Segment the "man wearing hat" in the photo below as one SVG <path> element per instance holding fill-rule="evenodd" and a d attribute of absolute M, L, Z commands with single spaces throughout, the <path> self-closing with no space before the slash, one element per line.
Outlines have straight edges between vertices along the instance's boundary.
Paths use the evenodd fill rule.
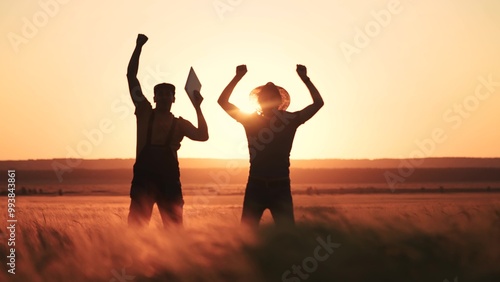
<path fill-rule="evenodd" d="M 247 69 L 245 65 L 241 65 L 236 68 L 236 75 L 224 90 L 218 100 L 219 105 L 232 117 L 243 125 L 247 136 L 250 159 L 250 170 L 243 203 L 242 223 L 253 227 L 257 227 L 265 209 L 269 209 L 272 215 L 276 225 L 294 225 L 293 205 L 290 187 L 289 169 L 290 163 L 289 158 L 296 129 L 302 124 L 308 120 L 322 107 L 324 103 L 320 94 L 307 75 L 307 70 L 305 66 L 297 65 L 297 73 L 308 89 L 313 100 L 312 104 L 297 112 L 287 112 L 286 109 L 290 102 L 290 98 L 286 90 L 270 82 L 265 85 L 255 88 L 249 96 L 259 105 L 257 111 L 252 114 L 247 114 L 241 111 L 234 105 L 229 102 L 229 98 L 237 84 L 246 73 Z"/>
<path fill-rule="evenodd" d="M 194 127 L 190 122 L 180 117 L 174 117 L 170 111 L 172 105 L 175 101 L 175 86 L 167 83 L 160 83 L 154 87 L 154 101 L 157 106 L 153 109 L 151 104 L 144 95 L 137 77 L 140 53 L 143 45 L 149 40 L 144 34 L 138 34 L 136 46 L 129 63 L 127 71 L 127 76 L 130 94 L 135 107 L 137 130 L 136 161 L 133 168 L 134 174 L 130 191 L 131 201 L 128 218 L 128 226 L 143 226 L 148 224 L 151 217 L 153 206 L 156 202 L 165 228 L 171 223 L 182 225 L 183 199 L 181 188 L 177 151 L 180 147 L 180 143 L 184 136 L 197 141 L 208 141 L 208 134 L 207 125 L 201 110 L 200 106 L 203 99 L 200 93 L 196 91 L 194 103 L 198 121 L 198 128 Z"/>

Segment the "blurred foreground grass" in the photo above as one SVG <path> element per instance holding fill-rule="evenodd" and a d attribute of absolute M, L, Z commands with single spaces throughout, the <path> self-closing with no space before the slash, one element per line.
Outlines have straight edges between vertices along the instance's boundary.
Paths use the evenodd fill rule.
<path fill-rule="evenodd" d="M 140 230 L 130 230 L 125 227 L 129 200 L 125 197 L 40 197 L 18 198 L 16 241 L 16 275 L 7 274 L 6 258 L 8 251 L 4 232 L 0 252 L 2 264 L 0 281 L 256 281 L 446 281 L 489 281 L 500 281 L 500 197 L 484 195 L 421 196 L 417 195 L 397 196 L 324 196 L 320 198 L 305 196 L 294 198 L 298 225 L 292 229 L 276 229 L 270 223 L 269 214 L 265 215 L 263 226 L 255 233 L 242 229 L 239 224 L 241 208 L 240 197 L 214 197 L 201 206 L 195 198 L 186 198 L 185 217 L 185 228 L 165 231 L 161 228 L 158 213 L 155 209 L 150 227 Z M 1 221 L 7 222 L 3 211 Z"/>

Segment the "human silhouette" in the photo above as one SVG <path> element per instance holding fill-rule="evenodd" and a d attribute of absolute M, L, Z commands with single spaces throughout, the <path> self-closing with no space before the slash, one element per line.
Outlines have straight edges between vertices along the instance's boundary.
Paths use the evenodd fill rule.
<path fill-rule="evenodd" d="M 302 65 L 297 65 L 297 73 L 308 89 L 313 100 L 312 104 L 297 112 L 287 112 L 286 109 L 290 102 L 290 98 L 286 90 L 270 82 L 265 85 L 258 87 L 251 92 L 251 98 L 255 99 L 259 106 L 255 113 L 247 114 L 241 111 L 236 106 L 229 102 L 229 98 L 237 84 L 247 72 L 246 65 L 241 65 L 236 68 L 236 75 L 223 91 L 218 100 L 219 105 L 233 118 L 244 126 L 247 138 L 250 160 L 250 170 L 244 198 L 241 222 L 253 228 L 258 226 L 264 210 L 269 209 L 277 226 L 290 225 L 295 224 L 293 209 L 293 205 L 290 187 L 289 168 L 290 164 L 289 159 L 291 149 L 296 130 L 299 126 L 311 118 L 324 104 L 322 97 L 307 75 L 307 68 Z"/>
<path fill-rule="evenodd" d="M 137 75 L 140 55 L 143 45 L 149 40 L 144 34 L 138 34 L 136 46 L 129 63 L 127 71 L 127 76 L 130 93 L 135 109 L 137 128 L 136 160 L 133 169 L 133 178 L 130 193 L 131 201 L 128 218 L 129 226 L 137 227 L 147 225 L 150 220 L 154 203 L 157 205 L 165 228 L 171 223 L 182 225 L 183 201 L 180 179 L 179 166 L 177 156 L 177 151 L 184 136 L 197 141 L 208 141 L 208 134 L 207 125 L 200 106 L 203 99 L 200 93 L 196 91 L 193 103 L 196 111 L 198 122 L 198 128 L 194 127 L 190 122 L 180 117 L 176 117 L 170 112 L 172 104 L 175 100 L 175 86 L 168 83 L 160 83 L 154 87 L 154 101 L 156 105 L 154 109 L 143 93 Z"/>

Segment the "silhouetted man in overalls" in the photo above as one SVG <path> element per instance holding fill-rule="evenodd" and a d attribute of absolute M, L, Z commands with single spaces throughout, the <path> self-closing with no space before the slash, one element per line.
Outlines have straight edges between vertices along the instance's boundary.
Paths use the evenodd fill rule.
<path fill-rule="evenodd" d="M 277 226 L 294 225 L 294 217 L 289 174 L 289 158 L 295 133 L 297 128 L 312 117 L 324 104 L 320 94 L 307 75 L 307 70 L 305 66 L 297 65 L 297 73 L 308 89 L 314 102 L 298 112 L 287 112 L 286 109 L 290 102 L 290 98 L 286 90 L 270 82 L 253 90 L 250 95 L 259 103 L 259 109 L 254 114 L 247 114 L 228 101 L 237 84 L 247 72 L 246 65 L 239 65 L 236 70 L 236 75 L 220 95 L 218 103 L 230 116 L 243 125 L 247 136 L 250 159 L 250 170 L 244 198 L 242 216 L 242 223 L 253 227 L 257 227 L 265 209 L 269 209 Z"/>
<path fill-rule="evenodd" d="M 164 83 L 159 84 L 154 87 L 154 101 L 157 106 L 153 109 L 150 103 L 143 94 L 140 84 L 137 78 L 139 59 L 142 48 L 148 39 L 145 35 L 139 34 L 137 38 L 136 46 L 128 66 L 127 75 L 130 93 L 135 106 L 135 112 L 137 123 L 137 136 L 136 159 L 133 169 L 134 174 L 130 191 L 131 201 L 128 219 L 129 226 L 140 226 L 147 225 L 150 220 L 154 203 L 158 206 L 164 227 L 166 227 L 170 222 L 182 225 L 183 201 L 177 155 L 177 151 L 180 147 L 180 143 L 184 136 L 193 140 L 202 141 L 208 140 L 208 134 L 207 125 L 202 113 L 200 106 L 203 99 L 199 91 L 195 93 L 196 98 L 194 104 L 196 110 L 198 122 L 198 128 L 194 127 L 190 122 L 181 118 L 177 118 L 170 112 L 172 104 L 175 100 L 175 85 Z"/>

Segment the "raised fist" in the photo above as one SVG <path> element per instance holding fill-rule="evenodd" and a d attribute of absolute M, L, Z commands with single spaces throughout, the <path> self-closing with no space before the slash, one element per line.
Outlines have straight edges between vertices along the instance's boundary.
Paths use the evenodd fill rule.
<path fill-rule="evenodd" d="M 303 65 L 298 64 L 296 70 L 300 78 L 304 80 L 305 79 L 307 79 L 307 68 Z"/>
<path fill-rule="evenodd" d="M 203 98 L 201 94 L 198 90 L 194 90 L 194 98 L 193 103 L 195 107 L 200 107 L 201 104 L 203 100 Z"/>
<path fill-rule="evenodd" d="M 142 34 L 138 34 L 138 35 L 136 43 L 138 46 L 142 46 L 148 41 L 148 37 L 146 35 Z"/>
<path fill-rule="evenodd" d="M 247 73 L 247 69 L 246 65 L 239 65 L 238 67 L 237 65 L 236 72 L 236 76 L 241 77 L 242 77 Z"/>

